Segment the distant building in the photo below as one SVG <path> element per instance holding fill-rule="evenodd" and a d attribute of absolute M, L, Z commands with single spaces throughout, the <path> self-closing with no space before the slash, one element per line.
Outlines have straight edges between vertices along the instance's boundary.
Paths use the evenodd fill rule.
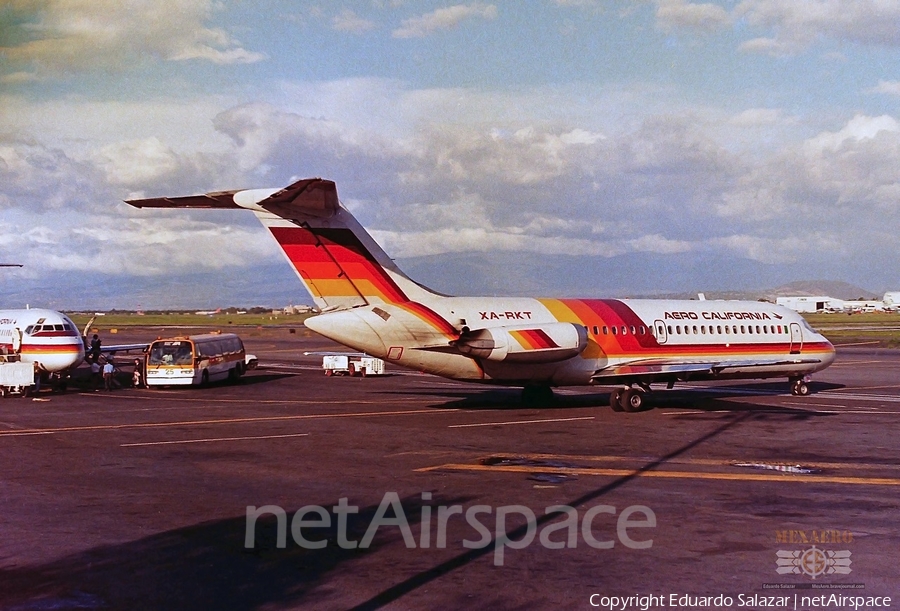
<path fill-rule="evenodd" d="M 300 314 L 304 314 L 309 313 L 314 311 L 313 307 L 306 305 L 290 305 L 284 308 L 283 313 L 287 315 Z"/>
<path fill-rule="evenodd" d="M 900 292 L 886 292 L 883 297 L 883 306 L 886 311 L 896 311 L 900 310 Z"/>
<path fill-rule="evenodd" d="M 875 300 L 853 300 L 849 301 L 845 301 L 844 310 L 851 312 L 866 312 L 885 311 L 885 305 L 883 301 Z"/>
<path fill-rule="evenodd" d="M 810 313 L 830 311 L 841 311 L 845 309 L 845 301 L 827 296 L 793 296 L 789 297 L 778 297 L 775 304 L 803 313 Z"/>

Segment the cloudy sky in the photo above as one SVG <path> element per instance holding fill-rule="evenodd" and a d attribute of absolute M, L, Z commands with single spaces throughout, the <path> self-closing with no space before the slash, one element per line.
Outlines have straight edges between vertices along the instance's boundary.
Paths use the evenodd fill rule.
<path fill-rule="evenodd" d="M 893 0 L 555 0 L 459 3 L 418 0 L 303 1 L 193 0 L 13 0 L 0 6 L 0 261 L 26 264 L 23 269 L 0 271 L 0 306 L 41 305 L 63 308 L 271 305 L 308 301 L 271 240 L 251 215 L 238 212 L 176 213 L 131 210 L 122 199 L 239 188 L 284 186 L 299 177 L 320 176 L 335 180 L 342 200 L 400 264 L 439 289 L 466 292 L 608 296 L 674 291 L 762 289 L 784 282 L 816 278 L 847 281 L 873 291 L 900 290 L 900 4 Z"/>

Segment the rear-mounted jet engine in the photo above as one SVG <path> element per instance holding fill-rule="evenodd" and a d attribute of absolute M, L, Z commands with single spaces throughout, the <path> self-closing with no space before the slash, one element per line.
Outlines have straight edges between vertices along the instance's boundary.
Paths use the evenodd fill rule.
<path fill-rule="evenodd" d="M 495 361 L 530 363 L 548 363 L 562 361 L 578 355 L 584 350 L 588 343 L 587 332 L 585 326 L 569 323 L 552 323 L 540 325 L 506 326 L 464 331 L 454 343 L 460 352 L 471 357 Z"/>

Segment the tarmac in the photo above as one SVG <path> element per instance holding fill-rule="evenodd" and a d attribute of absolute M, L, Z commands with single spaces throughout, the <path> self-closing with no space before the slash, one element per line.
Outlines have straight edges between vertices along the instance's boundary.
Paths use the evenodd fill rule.
<path fill-rule="evenodd" d="M 608 406 L 609 387 L 563 388 L 545 408 L 522 407 L 518 390 L 459 383 L 390 366 L 383 377 L 324 377 L 319 353 L 343 349 L 301 328 L 236 329 L 261 365 L 235 385 L 92 391 L 86 380 L 73 382 L 67 392 L 0 400 L 0 609 L 455 609 L 728 608 L 820 608 L 816 596 L 900 597 L 896 566 L 900 556 L 900 466 L 896 463 L 900 415 L 900 351 L 839 346 L 836 364 L 815 377 L 809 397 L 790 396 L 787 381 L 682 384 L 653 393 L 653 408 L 639 413 L 614 413 Z M 146 328 L 101 335 L 106 344 L 143 341 L 188 330 Z"/>

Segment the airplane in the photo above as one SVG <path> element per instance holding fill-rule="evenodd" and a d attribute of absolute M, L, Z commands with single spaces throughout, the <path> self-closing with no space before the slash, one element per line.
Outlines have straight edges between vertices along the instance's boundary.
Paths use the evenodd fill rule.
<path fill-rule="evenodd" d="M 553 386 L 606 385 L 618 387 L 610 394 L 610 407 L 617 411 L 640 411 L 652 384 L 706 380 L 787 378 L 793 395 L 808 395 L 810 375 L 829 366 L 835 358 L 835 347 L 792 310 L 766 302 L 646 299 L 551 299 L 444 296 L 422 286 L 405 275 L 339 201 L 334 181 L 309 177 L 284 188 L 220 191 L 200 195 L 127 200 L 136 208 L 218 208 L 251 210 L 270 232 L 321 311 L 304 322 L 308 328 L 350 348 L 408 368 L 456 380 L 523 387 L 523 402 L 534 406 L 553 399 Z"/>
<path fill-rule="evenodd" d="M 57 374 L 63 376 L 79 365 L 84 360 L 85 350 L 83 338 L 75 324 L 64 314 L 51 310 L 34 308 L 36 309 L 14 309 L 0 310 L 0 353 L 5 355 L 18 354 L 21 361 L 35 363 L 40 371 L 46 374 Z"/>

